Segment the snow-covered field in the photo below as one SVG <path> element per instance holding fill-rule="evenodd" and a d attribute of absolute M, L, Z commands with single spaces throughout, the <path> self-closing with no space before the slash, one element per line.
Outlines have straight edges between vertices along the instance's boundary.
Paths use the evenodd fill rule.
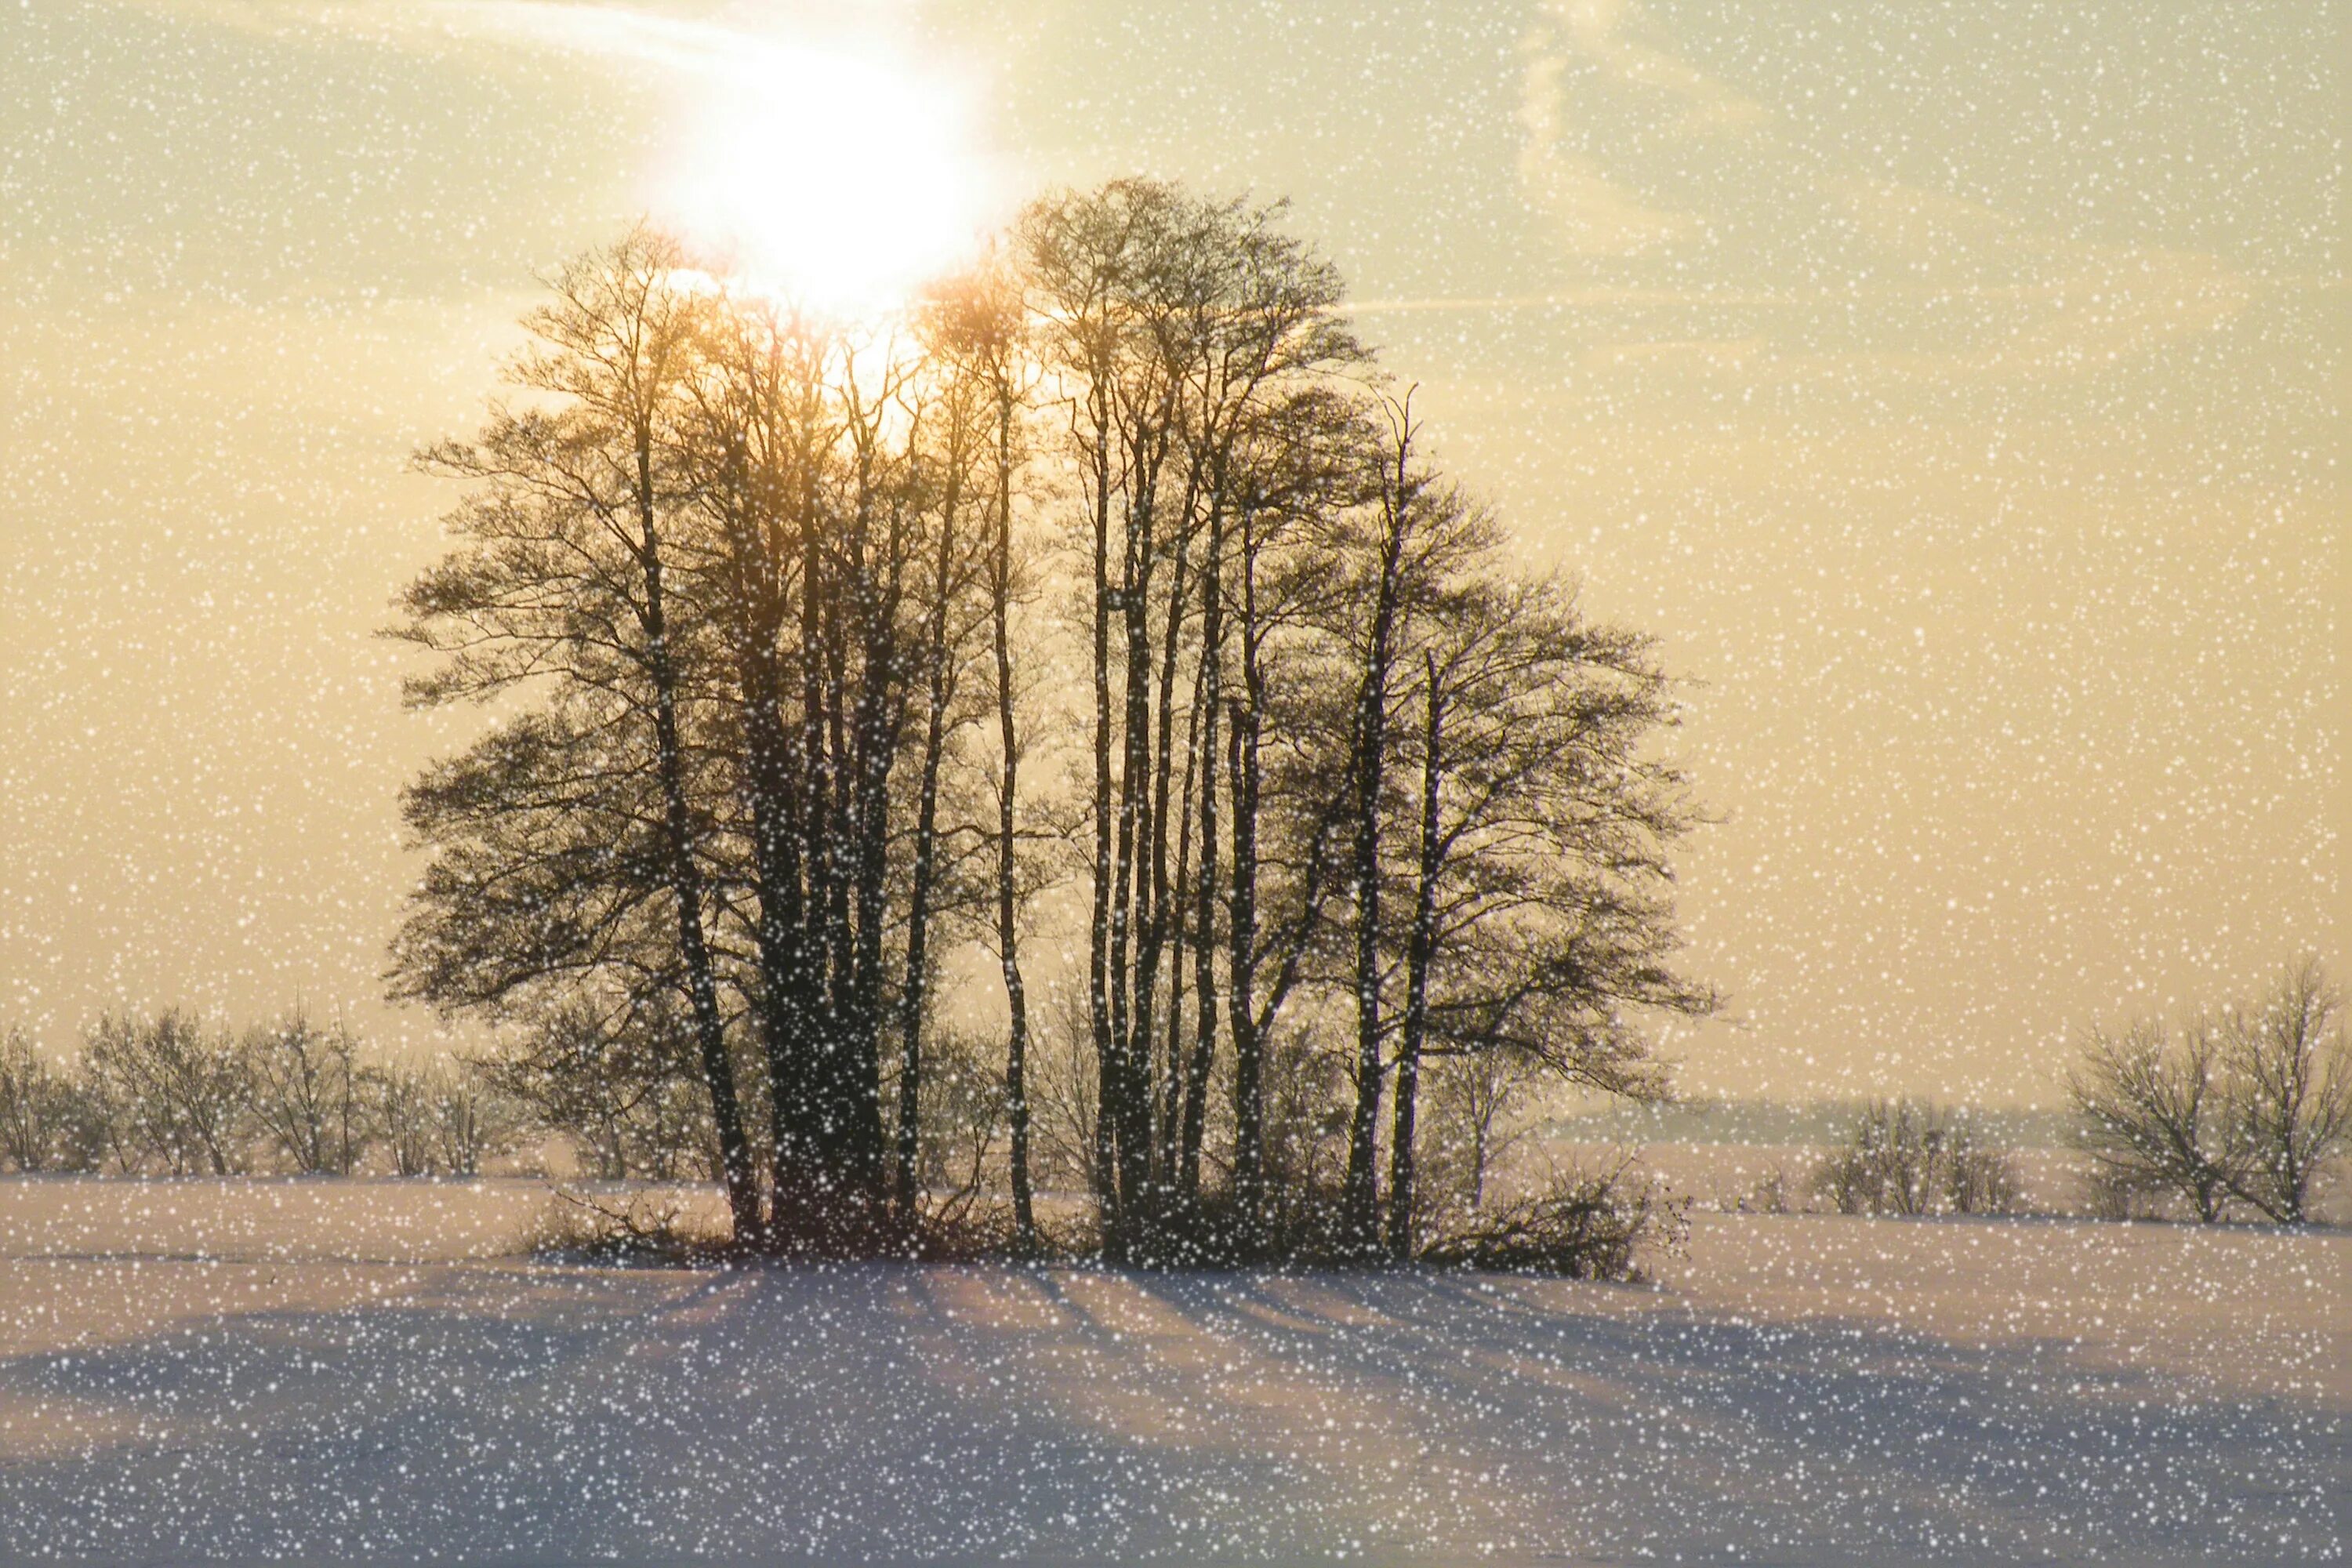
<path fill-rule="evenodd" d="M 196 1557 L 998 1561 L 1275 1560 L 1827 1563 L 2332 1561 L 2352 1539 L 2352 1236 L 2033 1221 L 1894 1221 L 1699 1213 L 1685 1256 L 1657 1259 L 1654 1289 L 1423 1275 L 1136 1276 L 1083 1270 L 877 1266 L 692 1273 L 551 1265 L 517 1254 L 549 1200 L 536 1184 L 0 1182 L 0 1556 L 175 1561 Z"/>

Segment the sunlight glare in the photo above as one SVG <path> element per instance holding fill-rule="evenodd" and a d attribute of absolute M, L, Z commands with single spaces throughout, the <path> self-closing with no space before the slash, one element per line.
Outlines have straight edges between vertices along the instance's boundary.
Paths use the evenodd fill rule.
<path fill-rule="evenodd" d="M 745 283 L 831 313 L 863 316 L 885 311 L 973 251 L 986 214 L 983 170 L 971 153 L 964 100 L 951 84 L 881 58 L 761 42 L 706 83 L 711 97 L 662 194 L 666 215 L 690 238 L 730 259 Z"/>

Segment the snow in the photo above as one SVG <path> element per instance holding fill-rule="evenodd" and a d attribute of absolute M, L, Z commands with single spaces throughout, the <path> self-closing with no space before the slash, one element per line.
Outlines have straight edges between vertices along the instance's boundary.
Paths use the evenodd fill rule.
<path fill-rule="evenodd" d="M 2301 1562 L 2341 1557 L 2352 1476 L 2342 1438 L 2352 1395 L 2352 1235 L 2035 1221 L 1899 1221 L 1702 1213 L 1650 1289 L 1436 1275 L 1130 1275 L 1086 1269 L 898 1266 L 664 1272 L 547 1262 L 519 1250 L 548 1199 L 536 1184 L 14 1181 L 0 1183 L 0 1557 L 715 1559 L 1711 1562 Z"/>

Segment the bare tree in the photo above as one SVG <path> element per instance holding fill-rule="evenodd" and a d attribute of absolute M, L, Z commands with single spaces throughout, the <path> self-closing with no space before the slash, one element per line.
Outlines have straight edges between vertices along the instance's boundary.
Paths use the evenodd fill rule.
<path fill-rule="evenodd" d="M 566 268 L 553 281 L 553 300 L 527 317 L 535 345 L 514 363 L 512 379 L 541 401 L 528 411 L 496 409 L 475 444 L 446 443 L 424 454 L 425 466 L 474 483 L 453 521 L 465 542 L 408 590 L 403 637 L 443 656 L 439 670 L 409 684 L 415 705 L 491 700 L 530 687 L 547 700 L 410 788 L 405 805 L 411 830 L 437 854 L 395 952 L 400 989 L 446 1007 L 496 1011 L 518 995 L 609 964 L 632 968 L 653 988 L 673 987 L 686 1001 L 720 1145 L 734 1234 L 755 1237 L 763 1218 L 721 1007 L 710 930 L 709 758 L 697 749 L 696 696 L 718 651 L 677 596 L 686 480 L 671 460 L 681 386 L 693 369 L 701 300 L 677 283 L 685 257 L 666 237 L 642 230 Z"/>
<path fill-rule="evenodd" d="M 1028 351 L 1028 326 L 1019 272 L 1000 256 L 939 296 L 933 325 L 938 352 L 952 377 L 980 395 L 982 508 L 982 571 L 996 742 L 992 784 L 993 921 L 982 938 L 994 948 L 1008 1011 L 1003 1087 L 1009 1142 L 1007 1168 L 1017 1245 L 1026 1250 L 1037 1243 L 1032 1173 L 1032 1110 L 1029 1080 L 1030 1017 L 1027 985 L 1021 960 L 1023 914 L 1038 879 L 1024 874 L 1020 829 L 1021 767 L 1028 748 L 1020 723 L 1021 693 L 1013 658 L 1014 613 L 1032 587 L 1024 553 L 1016 546 L 1014 500 L 1027 451 L 1026 420 L 1036 377 Z"/>
<path fill-rule="evenodd" d="M 922 1129 L 923 1058 L 935 945 L 963 919 L 974 889 L 966 868 L 986 836 L 970 814 L 961 735 L 982 716 L 971 670 L 988 620 L 982 584 L 991 524 L 987 479 L 998 421 L 991 387 L 962 360 L 961 312 L 952 300 L 928 302 L 908 332 L 854 333 L 744 294 L 720 293 L 705 314 L 699 370 L 685 385 L 677 457 L 703 527 L 691 604 L 719 655 L 710 673 L 726 711 L 712 742 L 734 772 L 736 861 L 728 922 L 748 928 L 748 954 L 735 979 L 761 1039 L 772 1114 L 771 1247 L 794 1252 L 856 1252 L 888 1243 L 910 1214 Z M 880 1089 L 886 1075 L 897 1085 L 896 1136 L 885 1130 Z"/>
<path fill-rule="evenodd" d="M 1415 1232 L 1414 1125 L 1419 1065 L 1425 1053 L 1510 1051 L 1580 1087 L 1641 1100 L 1662 1096 L 1666 1085 L 1634 1020 L 1643 1014 L 1705 1014 L 1716 998 L 1676 974 L 1669 849 L 1696 819 L 1679 774 L 1652 755 L 1651 737 L 1672 719 L 1668 684 L 1643 637 L 1584 620 L 1565 582 L 1495 570 L 1490 521 L 1469 513 L 1456 539 L 1470 559 L 1422 586 L 1405 630 L 1421 652 L 1418 689 L 1402 695 L 1414 717 L 1394 739 L 1401 773 L 1412 780 L 1381 863 L 1403 894 L 1387 949 L 1403 955 L 1392 1045 L 1396 1084 L 1387 1237 L 1392 1255 L 1408 1256 Z"/>
<path fill-rule="evenodd" d="M 250 1113 L 265 1138 L 295 1173 L 348 1175 L 354 1170 L 373 1136 L 356 1037 L 343 1023 L 319 1026 L 299 1005 L 279 1021 L 248 1030 L 243 1040 L 245 1073 L 251 1090 Z"/>
<path fill-rule="evenodd" d="M 2228 1012 L 2221 1026 L 2230 1111 L 2241 1156 L 2232 1165 L 2230 1191 L 2276 1224 L 2301 1224 L 2307 1220 L 2315 1183 L 2342 1155 L 2352 1129 L 2352 1055 L 2340 1017 L 2343 997 L 2315 956 L 2305 955 L 2283 973 L 2260 1005 Z"/>
<path fill-rule="evenodd" d="M 1047 1185 L 1074 1184 L 1090 1193 L 1097 1187 L 1098 1074 L 1092 1056 L 1087 998 L 1082 991 L 1066 986 L 1045 987 L 1043 1014 L 1034 1033 L 1026 1079 L 1035 1144 L 1033 1153 L 1038 1178 Z"/>
<path fill-rule="evenodd" d="M 1440 1146 L 1451 1145 L 1457 1151 L 1467 1206 L 1475 1215 L 1484 1205 L 1488 1173 L 1521 1138 L 1526 1129 L 1515 1123 L 1517 1114 L 1544 1077 L 1542 1063 L 1522 1053 L 1505 1047 L 1437 1058 L 1433 1097 Z"/>
<path fill-rule="evenodd" d="M 0 1156 L 20 1172 L 37 1173 L 48 1168 L 54 1140 L 52 1119 L 57 1073 L 33 1049 L 20 1030 L 12 1025 L 0 1038 Z"/>
<path fill-rule="evenodd" d="M 507 1097 L 494 1090 L 473 1063 L 438 1064 L 427 1076 L 427 1100 L 440 1172 L 457 1178 L 481 1175 L 486 1162 L 511 1150 L 524 1123 L 519 1108 Z"/>
<path fill-rule="evenodd" d="M 1378 1245 L 1377 1142 L 1383 1083 L 1382 956 L 1383 810 L 1392 749 L 1387 734 L 1395 697 L 1393 679 L 1410 595 L 1423 574 L 1413 571 L 1432 535 L 1443 538 L 1464 515 L 1433 492 L 1432 479 L 1414 463 L 1415 429 L 1408 401 L 1390 406 L 1391 439 L 1381 454 L 1379 502 L 1364 543 L 1362 579 L 1350 597 L 1357 686 L 1356 715 L 1348 754 L 1356 1040 L 1352 1064 L 1355 1098 L 1342 1201 L 1342 1224 L 1350 1247 L 1369 1256 Z"/>
<path fill-rule="evenodd" d="M 1021 258 L 1034 298 L 1039 358 L 1062 415 L 1061 458 L 1080 508 L 1074 530 L 1090 589 L 1084 605 L 1092 701 L 1087 996 L 1098 1081 L 1097 1156 L 1107 1245 L 1116 1257 L 1149 1242 L 1161 1215 L 1188 1208 L 1184 1120 L 1202 1099 L 1214 1031 L 1160 1030 L 1160 1007 L 1175 1013 L 1189 945 L 1214 940 L 1200 922 L 1200 884 L 1214 893 L 1218 714 L 1200 700 L 1218 689 L 1223 658 L 1221 559 L 1250 465 L 1235 461 L 1260 414 L 1291 391 L 1354 361 L 1360 353 L 1332 311 L 1341 289 L 1330 266 L 1277 230 L 1279 209 L 1202 202 L 1160 182 L 1129 180 L 1035 204 L 1021 225 Z M 1197 876 L 1180 863 L 1186 820 L 1202 813 Z M 1213 1014 L 1213 978 L 1194 963 L 1195 1002 Z M 1179 735 L 1189 737 L 1187 799 L 1177 799 Z"/>
<path fill-rule="evenodd" d="M 1275 401 L 1255 422 L 1238 466 L 1246 479 L 1234 509 L 1226 575 L 1233 679 L 1228 682 L 1226 768 L 1232 868 L 1226 898 L 1226 1028 L 1232 1053 L 1232 1191 L 1245 1251 L 1265 1213 L 1268 1176 L 1284 1164 L 1271 1064 L 1287 1049 L 1276 1034 L 1329 931 L 1326 910 L 1344 889 L 1347 810 L 1332 775 L 1343 774 L 1349 715 L 1344 684 L 1332 681 L 1318 642 L 1342 577 L 1336 553 L 1323 543 L 1329 521 L 1364 497 L 1368 426 L 1351 392 L 1312 384 Z"/>
<path fill-rule="evenodd" d="M 469 1177 L 480 1175 L 487 1160 L 510 1150 L 529 1121 L 524 1109 L 491 1084 L 492 1076 L 472 1063 L 437 1063 L 423 1068 L 396 1063 L 372 1071 L 367 1078 L 373 1109 L 396 1174 L 405 1177 L 437 1175 Z M 602 1175 L 617 1164 L 625 1174 L 625 1156 L 599 1147 L 590 1156 Z M 656 1134 L 656 1141 L 667 1142 L 667 1132 Z"/>
<path fill-rule="evenodd" d="M 86 1070 L 110 1112 L 110 1134 L 124 1169 L 154 1166 L 174 1175 L 199 1173 L 225 1175 L 245 1169 L 248 1149 L 249 1083 L 236 1040 L 177 1008 L 168 1008 L 152 1018 L 108 1015 L 90 1031 L 85 1046 Z"/>
<path fill-rule="evenodd" d="M 916 777 L 898 1021 L 900 1041 L 894 1190 L 904 1212 L 917 1210 L 922 1127 L 923 1045 L 931 997 L 934 927 L 946 925 L 957 824 L 942 816 L 951 750 L 959 732 L 982 716 L 961 671 L 992 628 L 1000 635 L 1010 583 L 1000 584 L 999 553 L 1009 549 L 1010 430 L 1015 390 L 1006 379 L 1012 321 L 1018 300 L 987 300 L 977 279 L 971 289 L 945 289 L 932 300 L 924 323 L 932 386 L 925 406 L 931 435 L 925 449 L 929 479 L 924 500 L 931 537 L 922 553 L 910 698 L 923 718 L 914 753 Z M 1000 825 L 1010 798 L 1000 789 L 997 804 Z M 1011 697 L 996 703 L 1002 730 Z M 1000 852 L 999 896 L 1005 879 Z M 976 823 L 975 842 L 987 832 Z"/>
<path fill-rule="evenodd" d="M 432 1174 L 436 1170 L 433 1082 L 425 1072 L 404 1064 L 394 1064 L 373 1070 L 367 1079 L 373 1100 L 372 1109 L 384 1146 L 392 1159 L 394 1173 L 404 1178 Z"/>
<path fill-rule="evenodd" d="M 921 1109 L 926 1123 L 918 1187 L 935 1215 L 960 1217 L 977 1203 L 990 1173 L 991 1155 L 1006 1130 L 1007 1097 L 994 1042 L 970 1030 L 944 1027 L 938 1031 L 933 1052 L 933 1091 Z"/>
<path fill-rule="evenodd" d="M 105 1130 L 83 1085 L 39 1055 L 20 1030 L 12 1026 L 0 1037 L 0 1161 L 23 1173 L 93 1171 L 103 1162 L 107 1149 Z"/>
<path fill-rule="evenodd" d="M 2236 1188 L 2244 1184 L 2249 1154 L 2244 1120 L 2231 1113 L 2221 1080 L 2224 1052 L 2221 1028 L 2209 1017 L 2192 1019 L 2176 1040 L 2159 1019 L 2138 1019 L 2118 1033 L 2095 1026 L 2088 1030 L 2068 1081 L 2077 1145 L 2125 1187 L 2158 1188 L 2181 1195 L 2202 1224 L 2218 1222 Z"/>
<path fill-rule="evenodd" d="M 1423 1063 L 1483 1056 L 1620 1093 L 1657 1085 L 1640 1016 L 1711 1001 L 1675 974 L 1665 848 L 1691 818 L 1675 775 L 1641 751 L 1671 710 L 1645 640 L 1584 624 L 1561 586 L 1507 568 L 1501 526 L 1423 463 L 1402 402 L 1382 426 L 1330 264 L 1281 231 L 1281 213 L 1138 179 L 1034 203 L 992 262 L 864 336 L 696 272 L 670 242 L 643 232 L 565 270 L 516 376 L 533 401 L 427 461 L 473 481 L 455 554 L 411 590 L 405 635 L 442 656 L 415 700 L 503 700 L 504 721 L 407 792 L 408 822 L 434 857 L 395 953 L 399 992 L 504 1022 L 576 1004 L 594 1015 L 565 1045 L 542 1030 L 493 1068 L 496 1081 L 609 1172 L 654 1170 L 644 1128 L 708 1117 L 740 1238 L 791 1253 L 854 1254 L 895 1247 L 970 1129 L 932 1114 L 951 1040 L 940 985 L 974 945 L 992 953 L 1007 1003 L 1002 1101 L 1014 1230 L 1025 1247 L 1037 1232 L 1032 1163 L 1085 1174 L 1111 1259 L 1265 1256 L 1276 1231 L 1318 1256 L 1412 1249 Z M 1023 950 L 1051 935 L 1046 841 L 1060 832 L 1060 859 L 1087 881 L 1077 1034 L 1037 1005 Z M 1064 543 L 1078 590 L 1029 616 L 1031 557 Z M 663 1066 L 672 1037 L 689 1043 L 690 1087 Z"/>
<path fill-rule="evenodd" d="M 632 1007 L 624 1001 L 602 1007 L 583 994 L 548 1007 L 505 1050 L 468 1065 L 470 1077 L 500 1105 L 500 1118 L 567 1138 L 599 1179 L 674 1179 L 685 1169 L 715 1169 L 716 1131 L 696 1065 L 691 1023 L 666 1006 Z M 417 1145 L 428 1168 L 436 1168 L 451 1139 L 450 1118 L 461 1110 L 485 1117 L 490 1104 L 452 1105 L 449 1084 L 414 1073 L 404 1087 L 415 1098 Z"/>

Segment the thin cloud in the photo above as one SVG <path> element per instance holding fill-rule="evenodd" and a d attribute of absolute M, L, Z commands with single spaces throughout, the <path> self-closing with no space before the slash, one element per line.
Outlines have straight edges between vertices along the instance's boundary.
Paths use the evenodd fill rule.
<path fill-rule="evenodd" d="M 1846 174 L 1792 142 L 1773 110 L 1647 40 L 1652 30 L 1630 0 L 1549 0 L 1526 37 L 1518 173 L 1523 197 L 1547 218 L 1557 247 L 1571 262 L 1622 260 L 1737 240 L 1752 226 L 1759 180 L 1778 211 L 1817 210 L 1838 218 L 1821 232 L 1831 254 L 1802 257 L 1809 286 L 1709 289 L 1673 286 L 1571 288 L 1506 300 L 1375 302 L 1359 310 L 1661 308 L 1778 312 L 1776 325 L 1759 338 L 1751 313 L 1716 339 L 1693 335 L 1685 322 L 1654 344 L 1612 340 L 1588 352 L 1587 368 L 1676 365 L 1724 384 L 1753 387 L 1842 380 L 1874 384 L 2045 381 L 2088 374 L 2185 337 L 2224 331 L 2268 290 L 2315 283 L 2254 277 L 2206 252 L 2091 243 L 1936 190 Z M 1720 142 L 1714 179 L 1671 206 L 1633 187 L 1592 150 L 1604 144 L 1572 120 L 1578 103 L 1615 104 L 1608 145 L 1636 149 L 1665 140 Z M 1918 344 L 1919 307 L 1999 302 L 2018 307 L 1996 317 L 1977 311 L 1971 331 Z M 1878 312 L 1841 310 L 1834 348 L 1808 343 L 1808 321 L 1824 307 L 1876 306 Z"/>

